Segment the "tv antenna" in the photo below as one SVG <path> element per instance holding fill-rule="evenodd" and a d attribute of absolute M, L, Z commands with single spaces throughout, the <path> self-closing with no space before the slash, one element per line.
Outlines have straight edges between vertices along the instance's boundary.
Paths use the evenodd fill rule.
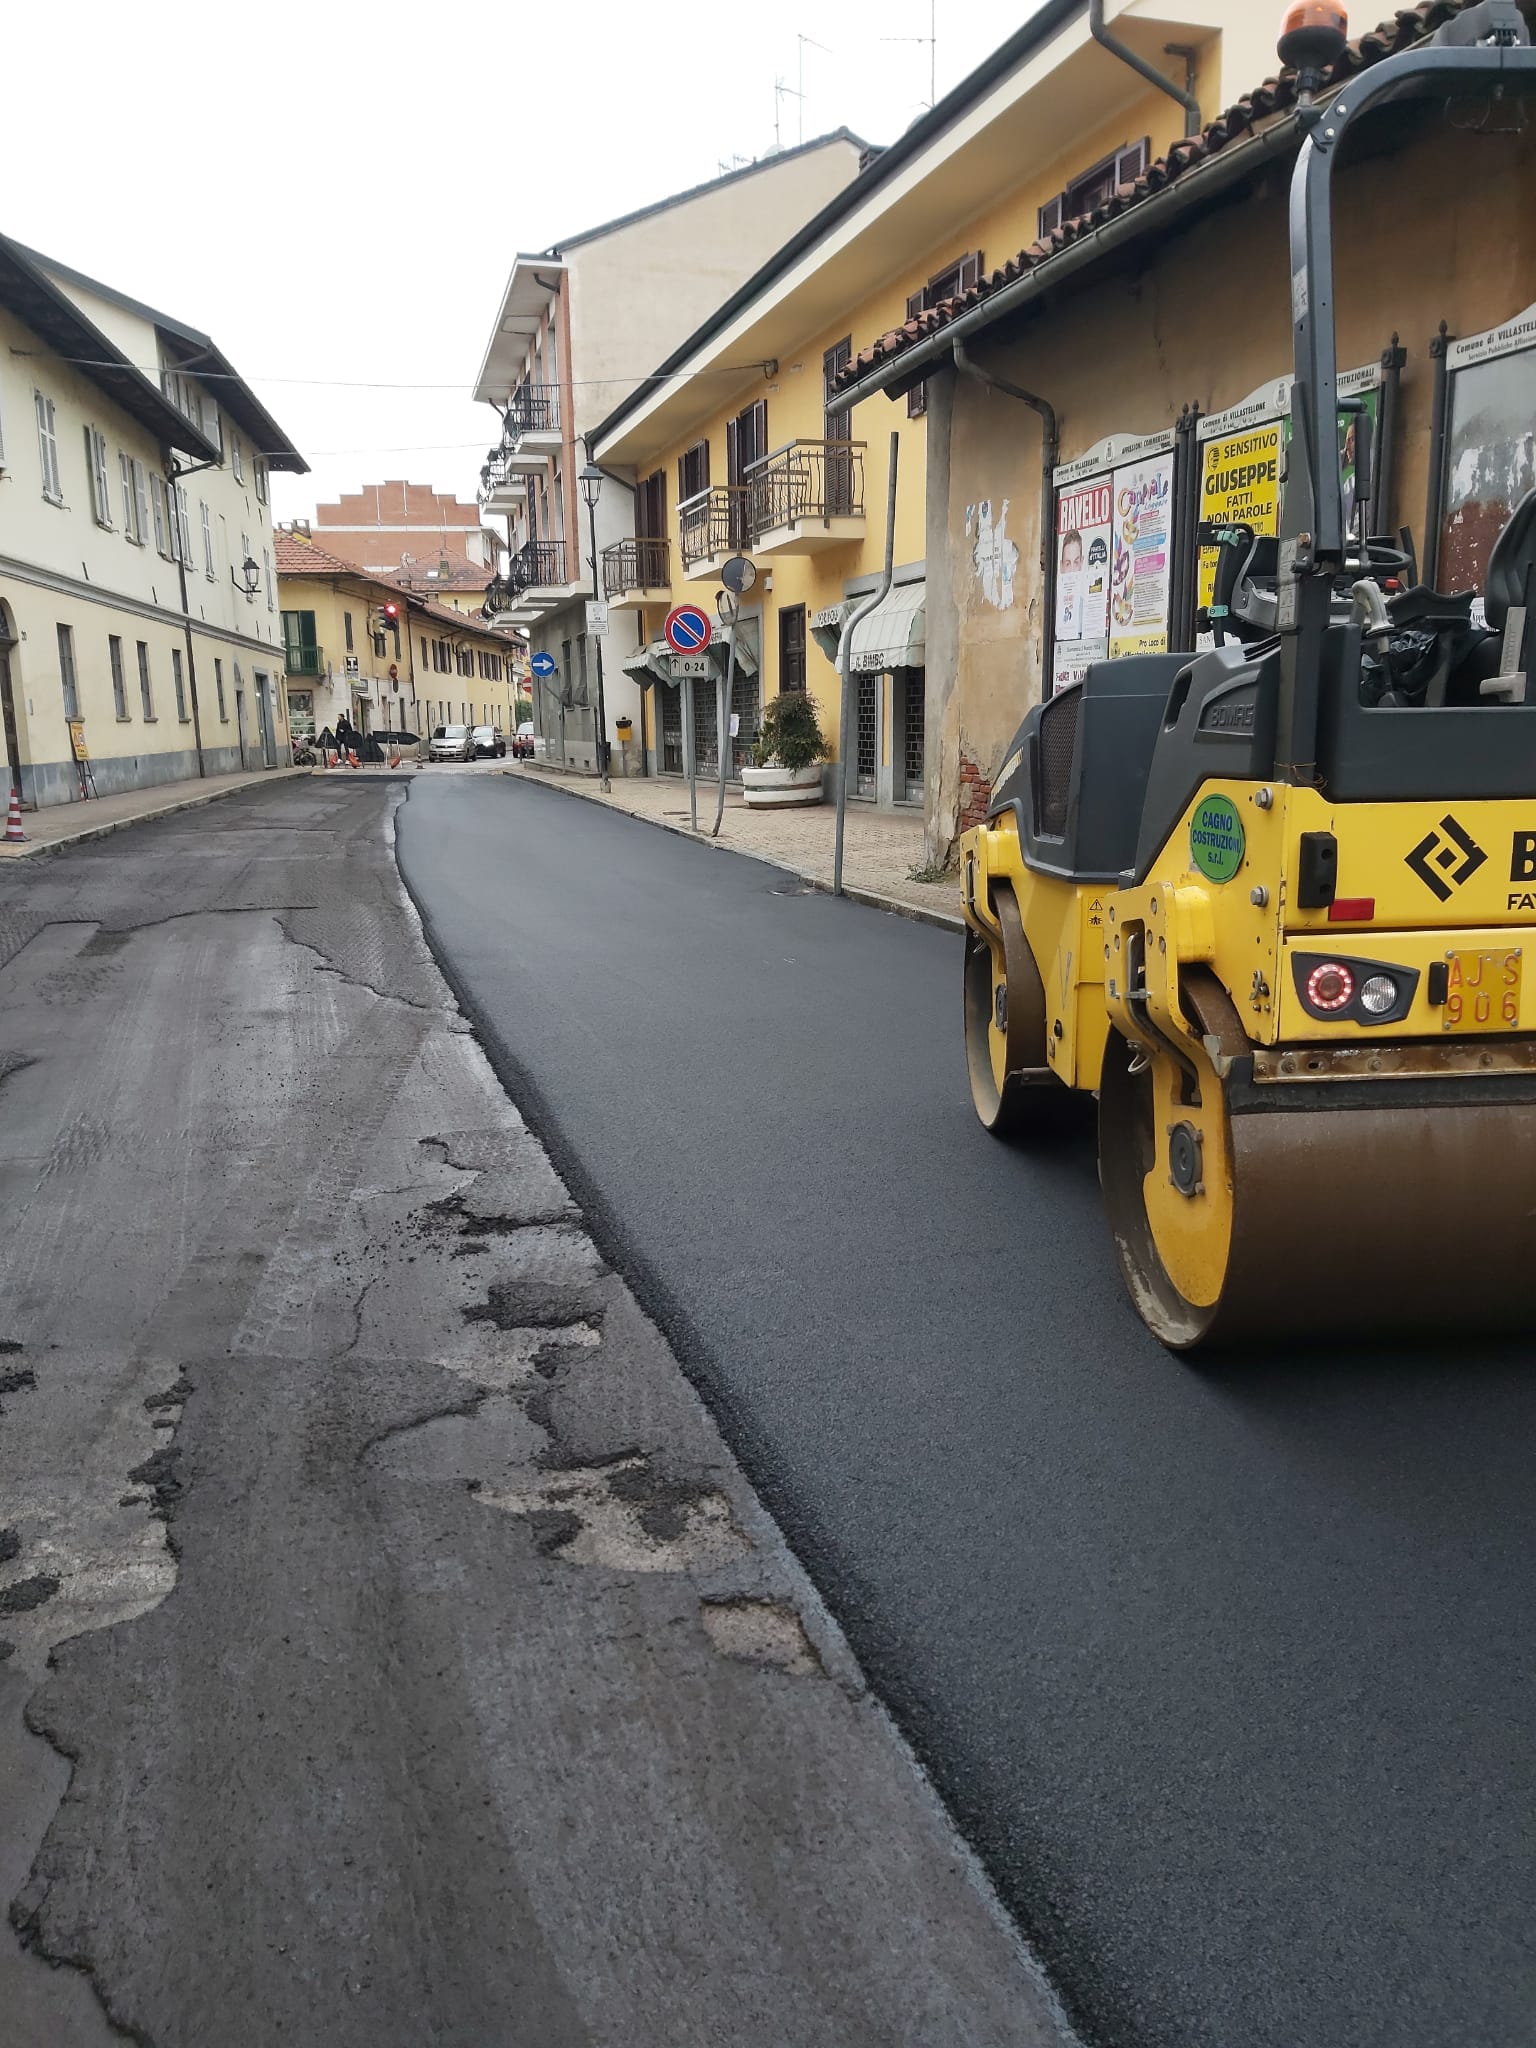
<path fill-rule="evenodd" d="M 931 109 L 936 103 L 936 0 L 930 0 L 930 30 L 928 36 L 888 37 L 879 38 L 882 42 L 911 44 L 928 47 L 930 54 L 930 96 L 927 104 Z"/>

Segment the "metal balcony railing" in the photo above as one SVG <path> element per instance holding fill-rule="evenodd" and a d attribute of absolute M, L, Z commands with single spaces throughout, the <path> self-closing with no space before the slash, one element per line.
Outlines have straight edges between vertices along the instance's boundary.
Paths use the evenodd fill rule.
<path fill-rule="evenodd" d="M 634 589 L 667 589 L 670 584 L 669 541 L 664 538 L 639 537 L 613 544 L 603 550 L 602 560 L 605 597 L 612 598 Z"/>
<path fill-rule="evenodd" d="M 514 597 L 532 588 L 561 587 L 566 583 L 566 550 L 564 541 L 528 541 L 512 558 L 507 571 L 507 582 Z"/>
<path fill-rule="evenodd" d="M 681 502 L 678 508 L 681 556 L 685 567 L 747 546 L 751 537 L 749 486 L 715 485 Z"/>
<path fill-rule="evenodd" d="M 744 480 L 750 496 L 749 519 L 754 537 L 800 522 L 864 517 L 864 442 L 801 440 L 791 442 L 747 467 Z"/>
<path fill-rule="evenodd" d="M 526 435 L 532 433 L 558 433 L 560 429 L 560 392 L 557 384 L 522 383 L 512 392 L 505 418 L 506 437 L 514 446 Z"/>
<path fill-rule="evenodd" d="M 317 645 L 285 643 L 284 664 L 287 674 L 295 676 L 320 677 L 324 672 L 323 649 Z"/>

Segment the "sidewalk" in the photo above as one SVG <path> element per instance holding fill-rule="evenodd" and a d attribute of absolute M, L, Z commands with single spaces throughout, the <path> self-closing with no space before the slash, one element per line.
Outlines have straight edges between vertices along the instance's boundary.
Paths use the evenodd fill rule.
<path fill-rule="evenodd" d="M 879 811 L 864 803 L 849 803 L 845 822 L 844 893 L 880 908 L 960 931 L 959 879 L 951 873 L 936 881 L 914 881 L 911 871 L 924 863 L 921 815 Z M 738 792 L 728 792 L 718 841 L 709 839 L 717 798 L 716 784 L 698 784 L 700 841 L 742 853 L 789 870 L 821 888 L 831 889 L 836 815 L 832 804 L 767 812 L 748 809 Z M 540 763 L 521 763 L 502 772 L 538 782 L 691 837 L 687 782 L 669 777 L 615 779 L 608 795 L 601 792 L 595 778 Z"/>
<path fill-rule="evenodd" d="M 87 801 L 56 805 L 21 813 L 25 844 L 0 842 L 0 858 L 22 858 L 54 851 L 60 847 L 104 837 L 124 827 L 202 805 L 255 784 L 314 771 L 289 767 L 236 773 L 160 784 Z"/>

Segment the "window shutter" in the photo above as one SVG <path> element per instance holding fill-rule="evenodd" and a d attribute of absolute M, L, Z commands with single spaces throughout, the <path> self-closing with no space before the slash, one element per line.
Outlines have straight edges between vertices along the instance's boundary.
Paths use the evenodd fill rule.
<path fill-rule="evenodd" d="M 1039 209 L 1039 237 L 1043 240 L 1055 232 L 1062 226 L 1065 210 L 1065 194 L 1059 194 L 1046 205 Z"/>
<path fill-rule="evenodd" d="M 1150 161 L 1150 138 L 1144 138 L 1140 142 L 1130 145 L 1118 152 L 1115 162 L 1115 176 L 1117 186 L 1133 183 L 1147 171 Z"/>
<path fill-rule="evenodd" d="M 926 384 L 920 384 L 907 393 L 907 414 L 909 418 L 922 417 L 926 410 Z M 917 317 L 926 309 L 926 291 L 920 291 L 908 297 L 906 315 L 908 322 Z"/>
<path fill-rule="evenodd" d="M 728 482 L 733 485 L 738 484 L 741 479 L 741 467 L 739 419 L 733 418 L 727 422 L 726 435 Z"/>
<path fill-rule="evenodd" d="M 983 252 L 977 251 L 963 256 L 958 267 L 959 271 L 957 294 L 962 295 L 979 284 L 983 269 Z"/>

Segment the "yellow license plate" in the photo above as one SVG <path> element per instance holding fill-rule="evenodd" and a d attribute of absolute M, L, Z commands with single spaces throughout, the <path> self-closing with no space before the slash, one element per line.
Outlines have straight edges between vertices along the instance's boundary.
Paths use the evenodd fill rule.
<path fill-rule="evenodd" d="M 1522 971 L 1522 949 L 1453 950 L 1448 955 L 1447 993 L 1443 1010 L 1443 1029 L 1448 1032 L 1511 1032 L 1520 1028 Z"/>

